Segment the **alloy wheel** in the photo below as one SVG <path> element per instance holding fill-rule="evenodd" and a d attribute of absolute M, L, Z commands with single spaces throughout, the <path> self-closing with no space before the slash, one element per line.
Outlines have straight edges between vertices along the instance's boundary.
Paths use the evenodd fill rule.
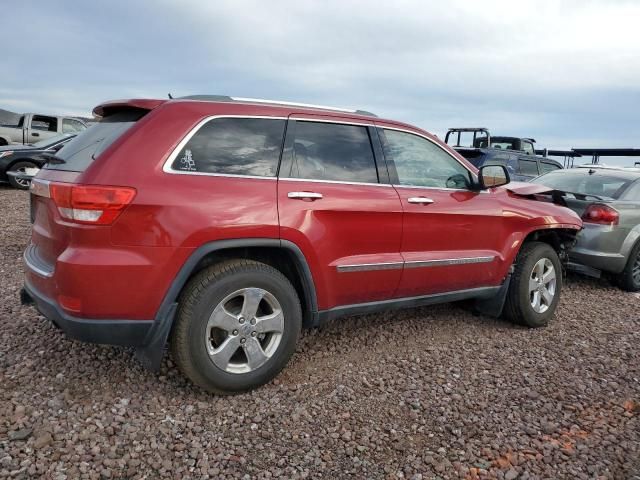
<path fill-rule="evenodd" d="M 554 299 L 556 291 L 556 272 L 552 262 L 547 258 L 541 258 L 534 266 L 529 278 L 529 295 L 531 305 L 535 312 L 539 313 L 543 313 L 548 310 Z"/>
<path fill-rule="evenodd" d="M 207 323 L 205 341 L 208 355 L 215 365 L 226 372 L 238 374 L 251 372 L 261 367 L 272 357 L 281 342 L 284 330 L 284 316 L 280 303 L 272 294 L 262 288 L 244 288 L 227 295 L 214 309 Z"/>

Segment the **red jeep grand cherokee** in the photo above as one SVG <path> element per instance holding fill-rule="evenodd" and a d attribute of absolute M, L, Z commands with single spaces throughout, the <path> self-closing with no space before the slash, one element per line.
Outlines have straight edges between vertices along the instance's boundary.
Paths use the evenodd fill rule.
<path fill-rule="evenodd" d="M 479 171 L 431 134 L 410 125 L 384 120 L 366 112 L 215 96 L 200 96 L 168 100 L 127 100 L 104 103 L 93 110 L 103 120 L 83 132 L 56 154 L 33 182 L 31 191 L 32 239 L 25 252 L 26 274 L 23 302 L 34 302 L 38 310 L 70 337 L 89 342 L 133 346 L 145 366 L 157 369 L 168 341 L 179 366 L 192 381 L 210 391 L 226 393 L 251 389 L 274 378 L 291 357 L 302 326 L 316 326 L 337 316 L 475 298 L 477 310 L 533 327 L 545 325 L 553 315 L 561 293 L 563 261 L 582 222 L 572 210 L 533 198 L 546 187 L 531 185 L 500 187 L 510 181 L 503 166 L 488 166 Z"/>

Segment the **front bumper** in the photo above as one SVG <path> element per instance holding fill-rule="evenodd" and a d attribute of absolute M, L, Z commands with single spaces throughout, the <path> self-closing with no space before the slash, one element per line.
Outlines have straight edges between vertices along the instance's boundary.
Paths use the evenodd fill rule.
<path fill-rule="evenodd" d="M 91 343 L 116 345 L 136 347 L 142 347 L 147 343 L 147 339 L 154 323 L 154 320 L 86 319 L 74 317 L 64 312 L 56 302 L 40 293 L 31 285 L 25 283 L 21 296 L 21 303 L 33 303 L 38 311 L 66 334 L 70 338 Z"/>

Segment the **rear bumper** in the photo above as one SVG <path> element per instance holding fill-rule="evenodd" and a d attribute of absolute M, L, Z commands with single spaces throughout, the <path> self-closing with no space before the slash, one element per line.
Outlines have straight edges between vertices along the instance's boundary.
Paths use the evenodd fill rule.
<path fill-rule="evenodd" d="M 626 257 L 621 254 L 617 254 L 597 251 L 576 247 L 575 247 L 569 252 L 569 257 L 571 262 L 604 271 L 614 273 L 620 273 L 624 269 L 627 260 Z"/>
<path fill-rule="evenodd" d="M 576 244 L 569 252 L 570 262 L 577 264 L 612 273 L 620 273 L 626 267 L 628 251 L 626 252 L 624 246 L 629 231 L 619 226 L 599 225 L 585 223 L 583 228 L 577 236 L 577 240 Z"/>
<path fill-rule="evenodd" d="M 22 303 L 33 303 L 39 312 L 63 331 L 69 338 L 92 343 L 139 347 L 144 346 L 154 323 L 154 320 L 117 320 L 107 319 L 103 320 L 76 318 L 64 312 L 56 302 L 40 293 L 26 282 L 21 297 Z"/>

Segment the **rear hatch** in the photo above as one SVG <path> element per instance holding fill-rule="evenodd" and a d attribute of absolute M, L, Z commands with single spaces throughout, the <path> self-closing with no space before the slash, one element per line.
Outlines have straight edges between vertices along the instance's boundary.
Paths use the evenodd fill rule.
<path fill-rule="evenodd" d="M 31 190 L 31 202 L 32 242 L 27 251 L 31 259 L 46 271 L 54 271 L 57 260 L 70 245 L 79 241 L 109 242 L 108 235 L 105 235 L 104 228 L 109 225 L 109 217 L 113 218 L 112 205 L 122 200 L 122 194 L 104 187 L 92 187 L 81 184 L 85 170 L 97 159 L 140 119 L 150 110 L 126 107 L 105 112 L 106 116 L 101 121 L 85 130 L 67 144 L 52 157 L 48 157 L 49 161 L 33 180 Z"/>

